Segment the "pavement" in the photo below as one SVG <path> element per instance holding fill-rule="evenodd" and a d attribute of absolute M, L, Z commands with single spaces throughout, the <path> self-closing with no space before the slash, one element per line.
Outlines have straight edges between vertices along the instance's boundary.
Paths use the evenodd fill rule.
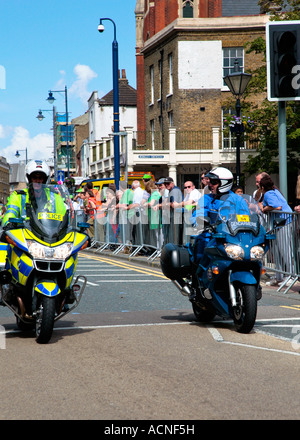
<path fill-rule="evenodd" d="M 91 253 L 108 258 L 117 260 L 121 260 L 144 266 L 146 266 L 160 269 L 160 260 L 159 256 L 154 259 L 148 256 L 139 254 L 132 257 L 131 255 L 122 251 L 116 254 L 113 253 L 113 250 L 106 249 L 100 252 L 95 248 L 91 247 L 82 252 Z M 282 288 L 278 286 L 271 286 L 267 284 L 270 282 L 271 277 L 275 274 L 271 272 L 266 272 L 261 279 L 261 285 L 264 293 L 274 295 L 278 297 L 282 296 L 288 298 L 298 301 L 300 301 L 300 281 L 298 280 L 293 286 L 288 289 L 289 285 Z"/>

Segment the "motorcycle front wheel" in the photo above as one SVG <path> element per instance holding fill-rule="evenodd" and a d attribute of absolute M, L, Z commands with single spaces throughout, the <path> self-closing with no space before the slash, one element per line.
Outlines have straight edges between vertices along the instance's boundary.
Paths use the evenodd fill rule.
<path fill-rule="evenodd" d="M 257 289 L 255 285 L 244 285 L 236 287 L 237 299 L 237 305 L 233 309 L 233 314 L 236 330 L 240 333 L 249 333 L 252 329 L 255 323 L 257 311 Z"/>
<path fill-rule="evenodd" d="M 38 304 L 36 316 L 36 342 L 43 344 L 48 343 L 52 335 L 53 331 L 55 314 L 56 310 L 55 299 L 54 297 L 49 297 L 42 295 L 39 299 Z"/>

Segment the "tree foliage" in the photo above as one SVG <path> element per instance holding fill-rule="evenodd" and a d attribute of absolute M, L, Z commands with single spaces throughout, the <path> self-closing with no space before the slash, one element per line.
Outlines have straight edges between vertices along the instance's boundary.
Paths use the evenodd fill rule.
<path fill-rule="evenodd" d="M 243 103 L 242 108 L 251 118 L 255 122 L 258 139 L 260 140 L 258 151 L 258 155 L 254 157 L 250 157 L 244 169 L 251 174 L 261 170 L 265 171 L 271 174 L 278 172 L 278 102 L 269 102 L 266 97 L 259 106 L 250 106 L 250 104 Z M 288 173 L 297 173 L 300 168 L 300 101 L 286 101 L 287 143 L 287 165 Z M 277 0 L 273 1 L 259 0 L 259 4 L 263 13 L 271 14 L 270 20 L 277 21 L 296 20 L 300 20 L 300 0 Z M 245 97 L 262 93 L 262 91 L 267 92 L 267 80 L 266 65 L 265 63 L 258 68 L 252 71 L 252 78 L 245 93 Z M 264 39 L 260 37 L 246 44 L 246 53 L 253 53 L 263 55 L 263 59 L 266 60 L 266 43 Z"/>

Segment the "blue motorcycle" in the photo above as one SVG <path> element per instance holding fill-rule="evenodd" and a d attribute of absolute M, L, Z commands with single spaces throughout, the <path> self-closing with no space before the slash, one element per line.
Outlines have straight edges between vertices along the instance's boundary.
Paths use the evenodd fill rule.
<path fill-rule="evenodd" d="M 250 333 L 255 323 L 257 311 L 257 301 L 262 297 L 260 279 L 263 266 L 263 258 L 269 248 L 269 241 L 275 239 L 274 230 L 285 223 L 284 219 L 272 225 L 272 230 L 266 231 L 262 214 L 256 202 L 249 196 L 245 196 L 243 204 L 227 199 L 216 214 L 216 221 L 212 225 L 209 218 L 197 218 L 197 222 L 201 224 L 202 229 L 200 234 L 191 236 L 190 241 L 186 246 L 180 246 L 169 243 L 164 246 L 161 255 L 161 267 L 165 276 L 170 278 L 183 295 L 187 296 L 192 304 L 193 311 L 198 322 L 209 322 L 217 315 L 226 319 L 233 319 L 237 331 L 241 333 Z"/>

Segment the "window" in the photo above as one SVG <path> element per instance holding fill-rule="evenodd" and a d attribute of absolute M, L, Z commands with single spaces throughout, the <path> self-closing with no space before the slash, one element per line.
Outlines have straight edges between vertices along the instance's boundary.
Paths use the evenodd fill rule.
<path fill-rule="evenodd" d="M 160 59 L 158 63 L 159 75 L 159 88 L 158 92 L 159 96 L 158 95 L 158 100 L 161 100 L 161 96 L 162 80 L 162 62 Z"/>
<path fill-rule="evenodd" d="M 159 145 L 157 145 L 157 149 L 162 149 L 163 141 L 163 120 L 162 116 L 159 116 L 159 130 L 160 128 L 159 135 L 159 139 L 156 139 L 159 141 Z"/>
<path fill-rule="evenodd" d="M 171 111 L 169 112 L 168 113 L 169 127 L 173 127 L 173 111 Z"/>
<path fill-rule="evenodd" d="M 168 57 L 169 76 L 169 94 L 173 94 L 173 58 L 172 54 L 169 54 Z"/>
<path fill-rule="evenodd" d="M 150 121 L 151 137 L 151 149 L 154 150 L 155 150 L 155 133 L 154 120 L 152 120 Z"/>
<path fill-rule="evenodd" d="M 193 0 L 185 0 L 183 1 L 183 5 L 182 14 L 183 18 L 193 18 L 194 14 L 193 13 L 194 4 Z"/>
<path fill-rule="evenodd" d="M 150 104 L 153 104 L 154 102 L 154 69 L 153 65 L 151 66 L 150 67 L 150 78 L 151 94 L 151 98 L 150 96 L 151 101 Z"/>
<path fill-rule="evenodd" d="M 225 116 L 226 115 L 235 115 L 236 113 L 235 109 L 231 108 L 223 108 L 222 111 L 222 138 L 223 150 L 236 150 L 237 146 L 236 145 L 236 136 L 233 132 L 232 134 L 229 128 L 225 128 L 224 124 Z M 241 142 L 240 148 L 242 149 L 246 149 L 246 142 Z"/>
<path fill-rule="evenodd" d="M 241 72 L 242 71 L 243 73 L 244 69 L 244 49 L 240 47 L 236 47 L 238 48 L 224 48 L 223 51 L 223 77 L 227 76 L 228 74 L 233 72 L 234 70 L 234 63 L 237 58 Z M 225 87 L 225 82 L 223 84 Z"/>

